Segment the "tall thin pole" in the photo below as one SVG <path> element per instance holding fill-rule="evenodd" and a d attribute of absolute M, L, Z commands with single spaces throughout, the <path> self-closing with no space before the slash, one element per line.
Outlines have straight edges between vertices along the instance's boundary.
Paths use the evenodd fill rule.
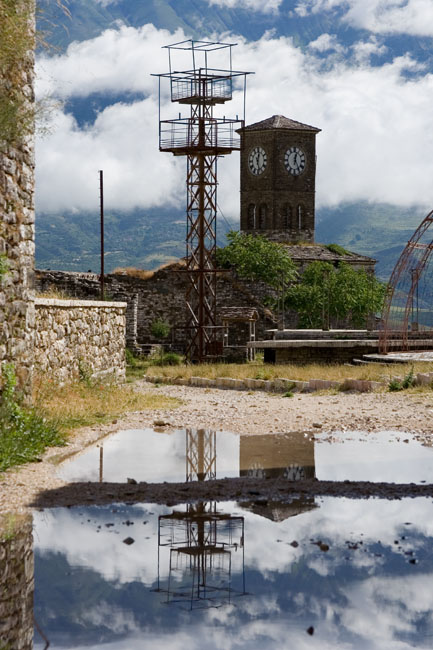
<path fill-rule="evenodd" d="M 100 232 L 101 254 L 100 252 L 101 260 L 100 265 L 101 269 L 100 274 L 100 299 L 104 301 L 104 199 L 103 176 L 103 170 L 99 170 L 100 188 Z"/>

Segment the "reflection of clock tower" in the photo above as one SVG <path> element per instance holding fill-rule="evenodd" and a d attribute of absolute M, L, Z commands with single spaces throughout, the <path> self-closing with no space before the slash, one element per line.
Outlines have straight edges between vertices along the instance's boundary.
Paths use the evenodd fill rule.
<path fill-rule="evenodd" d="M 314 242 L 315 212 L 315 173 L 316 165 L 315 138 L 320 129 L 280 116 L 274 116 L 267 119 L 248 126 L 239 131 L 242 139 L 241 158 L 241 216 L 240 227 L 243 232 L 256 232 L 264 235 L 271 240 L 294 243 L 303 241 Z"/>

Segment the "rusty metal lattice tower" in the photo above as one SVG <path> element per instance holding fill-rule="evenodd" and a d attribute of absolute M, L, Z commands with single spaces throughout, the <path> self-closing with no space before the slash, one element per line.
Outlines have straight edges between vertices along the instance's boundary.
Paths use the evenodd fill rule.
<path fill-rule="evenodd" d="M 240 149 L 241 141 L 235 130 L 243 127 L 245 122 L 245 97 L 247 72 L 233 71 L 232 66 L 232 48 L 236 44 L 205 41 L 187 40 L 167 46 L 169 62 L 169 72 L 155 75 L 159 78 L 159 150 L 187 157 L 187 204 L 186 269 L 187 277 L 185 330 L 187 339 L 186 354 L 188 361 L 199 362 L 222 355 L 222 328 L 217 328 L 216 307 L 216 269 L 215 264 L 217 196 L 217 161 L 219 157 Z M 161 83 L 164 78 L 169 80 L 171 101 L 191 107 L 189 117 L 183 118 L 180 113 L 177 119 L 161 120 Z M 214 116 L 214 107 L 232 99 L 235 86 L 239 90 L 243 114 L 240 120 L 238 114 L 235 119 Z M 188 58 L 192 67 L 179 72 L 174 66 L 175 57 Z M 223 55 L 228 61 L 228 68 L 212 68 L 210 58 L 215 57 L 220 61 Z"/>
<path fill-rule="evenodd" d="M 396 349 L 408 350 L 408 339 L 431 339 L 433 335 L 433 270 L 432 266 L 433 258 L 433 236 L 432 232 L 433 216 L 433 210 L 422 221 L 409 240 L 392 272 L 382 314 L 382 327 L 379 340 L 379 348 L 381 353 L 387 353 L 393 346 L 392 341 L 396 341 Z"/>

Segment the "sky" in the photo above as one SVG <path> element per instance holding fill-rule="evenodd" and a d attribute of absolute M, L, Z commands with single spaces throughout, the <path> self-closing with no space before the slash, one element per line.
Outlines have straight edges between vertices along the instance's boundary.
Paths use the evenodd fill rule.
<path fill-rule="evenodd" d="M 110 601 L 102 588 L 102 600 L 94 599 L 94 593 L 83 588 L 84 606 L 81 612 L 74 602 L 74 618 L 69 623 L 82 635 L 75 634 L 74 648 L 159 649 L 202 648 L 205 636 L 208 648 L 272 648 L 289 646 L 302 650 L 331 650 L 337 646 L 355 650 L 408 650 L 416 639 L 420 647 L 429 648 L 433 599 L 430 564 L 424 560 L 433 534 L 430 499 L 378 500 L 328 498 L 316 499 L 316 507 L 278 523 L 253 514 L 233 503 L 218 503 L 218 512 L 243 516 L 245 521 L 245 559 L 247 596 L 219 609 L 195 610 L 190 617 L 173 609 L 171 624 L 164 625 L 164 610 L 154 606 L 151 621 L 141 629 L 143 602 L 140 596 L 156 583 L 158 567 L 157 545 L 158 515 L 173 512 L 165 506 L 138 504 L 125 510 L 121 505 L 117 514 L 110 506 L 105 509 L 60 509 L 35 513 L 36 589 L 36 606 L 49 609 L 48 619 L 55 629 L 56 612 L 44 603 L 44 589 L 50 590 L 49 579 L 38 582 L 38 557 L 45 557 L 47 562 L 65 556 L 74 580 L 77 566 L 83 573 L 83 586 L 87 585 L 85 571 L 89 570 L 113 585 Z M 160 559 L 161 584 L 165 587 L 168 570 L 168 558 L 162 547 Z M 407 547 L 413 550 L 422 566 L 415 570 L 404 554 Z M 305 632 L 305 620 L 317 622 L 317 633 L 310 638 Z M 315 539 L 327 540 L 330 553 L 323 553 L 310 541 Z M 240 553 L 232 553 L 234 585 L 239 571 Z M 106 637 L 100 644 L 95 640 L 102 638 L 101 626 L 112 631 L 115 642 Z M 162 601 L 164 595 L 152 593 L 145 603 Z M 131 547 L 121 543 L 128 532 L 136 541 Z M 128 531 L 122 524 L 126 518 L 136 522 Z M 356 551 L 348 551 L 347 541 L 360 545 Z M 293 596 L 292 611 L 286 612 L 285 605 Z M 102 526 L 95 544 L 97 523 Z M 261 580 L 254 580 L 253 571 L 261 574 Z M 71 648 L 66 637 L 60 646 Z M 108 521 L 116 524 L 108 529 L 104 524 Z M 76 643 L 85 636 L 87 645 Z M 296 547 L 290 544 L 291 539 L 299 541 Z M 89 584 L 99 586 L 95 578 Z M 132 598 L 127 585 L 134 589 Z"/>
<path fill-rule="evenodd" d="M 419 205 L 429 209 L 433 202 L 433 110 L 433 73 L 410 51 L 390 58 L 386 38 L 395 35 L 433 38 L 433 2 L 429 0 L 293 0 L 293 13 L 300 17 L 324 14 L 334 17 L 336 28 L 346 25 L 362 30 L 350 45 L 340 42 L 336 33 L 322 33 L 301 50 L 290 37 L 281 37 L 271 30 L 256 41 L 248 41 L 239 34 L 215 34 L 215 39 L 238 43 L 233 52 L 234 69 L 255 72 L 247 79 L 247 124 L 278 114 L 321 128 L 317 138 L 316 204 L 318 208 L 359 201 L 384 202 L 402 206 Z M 64 54 L 39 56 L 37 63 L 37 97 L 52 106 L 46 134 L 38 137 L 36 151 L 37 173 L 36 208 L 44 212 L 98 210 L 98 169 L 104 169 L 106 204 L 111 209 L 126 210 L 171 206 L 183 209 L 185 199 L 186 160 L 158 150 L 158 81 L 150 74 L 168 71 L 167 52 L 162 46 L 188 38 L 181 30 L 172 33 L 149 24 L 136 28 L 118 24 L 92 40 L 72 43 Z M 218 204 L 226 218 L 235 222 L 239 216 L 239 153 L 234 153 L 219 162 Z M 93 123 L 79 126 L 62 102 L 89 97 L 96 92 L 113 96 L 113 103 L 100 112 Z M 280 18 L 282 0 L 201 0 L 229 7 L 239 6 Z M 168 102 L 168 87 L 163 89 L 162 119 L 176 118 L 185 108 Z M 242 113 L 241 93 L 236 91 L 233 101 L 225 105 L 217 115 L 232 117 Z M 119 92 L 133 98 L 118 102 Z M 106 5 L 117 0 L 88 0 Z"/>

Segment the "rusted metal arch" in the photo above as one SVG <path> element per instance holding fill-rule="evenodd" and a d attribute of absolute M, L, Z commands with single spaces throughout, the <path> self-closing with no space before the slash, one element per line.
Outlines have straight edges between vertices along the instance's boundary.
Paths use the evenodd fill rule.
<path fill-rule="evenodd" d="M 418 250 L 422 250 L 423 252 L 420 258 L 411 269 L 411 282 L 410 289 L 407 296 L 403 319 L 400 333 L 401 335 L 403 349 L 407 349 L 408 331 L 408 322 L 412 304 L 414 293 L 424 270 L 430 258 L 433 248 L 433 239 L 427 244 L 419 242 L 430 227 L 433 221 L 433 209 L 424 219 L 412 235 L 395 266 L 391 275 L 382 313 L 382 321 L 383 325 L 379 337 L 379 348 L 381 353 L 386 354 L 388 350 L 388 343 L 392 330 L 390 326 L 390 314 L 396 290 L 402 277 L 408 270 L 409 263 L 413 256 L 413 251 Z"/>

